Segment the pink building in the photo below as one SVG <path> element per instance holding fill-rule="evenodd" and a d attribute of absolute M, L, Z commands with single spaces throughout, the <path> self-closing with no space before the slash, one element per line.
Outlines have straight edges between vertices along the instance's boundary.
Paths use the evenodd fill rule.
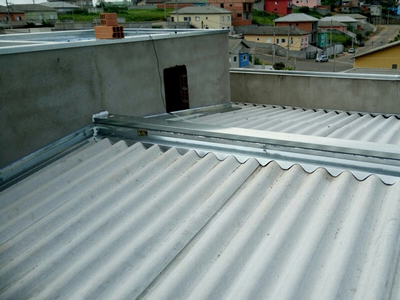
<path fill-rule="evenodd" d="M 321 0 L 293 0 L 293 5 L 300 7 L 305 6 L 311 8 L 318 7 L 316 6 L 321 6 Z"/>

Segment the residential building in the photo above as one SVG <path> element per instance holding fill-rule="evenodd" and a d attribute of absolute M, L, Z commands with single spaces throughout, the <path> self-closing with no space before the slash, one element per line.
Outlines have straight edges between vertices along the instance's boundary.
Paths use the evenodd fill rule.
<path fill-rule="evenodd" d="M 250 47 L 245 43 L 244 43 L 242 39 L 230 39 L 229 42 L 229 53 L 230 67 L 233 68 L 240 68 L 247 67 L 250 65 L 249 58 L 249 53 Z"/>
<path fill-rule="evenodd" d="M 361 23 L 366 23 L 367 21 L 367 17 L 363 15 L 359 14 L 336 14 L 332 17 L 336 18 L 345 17 L 349 17 L 354 19 Z"/>
<path fill-rule="evenodd" d="M 0 6 L 0 27 L 7 27 L 5 28 L 12 26 L 22 26 L 26 24 L 25 21 L 25 14 L 24 12 L 20 10 L 16 10 L 10 7 L 10 13 L 8 10 L 6 6 Z"/>
<path fill-rule="evenodd" d="M 156 3 L 158 9 L 165 9 L 163 8 L 170 9 L 174 9 L 178 8 L 178 9 L 189 6 L 204 6 L 208 5 L 208 4 L 206 0 L 175 0 L 177 1 L 171 0 L 173 1 L 168 1 L 161 3 Z"/>
<path fill-rule="evenodd" d="M 81 9 L 81 7 L 74 4 L 69 3 L 64 1 L 59 1 L 57 2 L 45 2 L 39 3 L 40 5 L 56 9 L 58 14 L 72 13 L 74 10 Z"/>
<path fill-rule="evenodd" d="M 65 0 L 65 2 L 66 2 L 73 5 L 79 6 L 81 8 L 89 8 L 93 7 L 93 3 L 92 0 Z M 58 2 L 61 0 L 48 0 L 48 2 Z M 110 3 L 112 2 L 108 2 L 106 3 Z M 126 5 L 126 2 L 125 3 Z"/>
<path fill-rule="evenodd" d="M 303 30 L 298 28 L 292 27 L 285 27 L 281 26 L 277 27 L 269 26 L 261 26 L 244 34 L 244 39 L 247 41 L 259 43 L 273 44 L 277 45 L 286 49 L 299 51 L 308 47 L 309 45 L 309 32 Z"/>
<path fill-rule="evenodd" d="M 320 30 L 318 32 L 318 36 L 317 47 L 323 49 L 328 46 L 329 40 L 328 42 L 328 37 L 327 32 L 324 32 Z"/>
<path fill-rule="evenodd" d="M 46 21 L 47 22 L 51 21 L 56 22 L 54 21 L 58 19 L 57 10 L 53 8 L 37 4 L 15 4 L 11 6 L 14 10 L 23 11 L 25 14 L 25 20 L 26 22 L 30 22 L 41 23 L 42 21 Z"/>
<path fill-rule="evenodd" d="M 302 13 L 293 13 L 275 20 L 275 25 L 279 27 L 282 26 L 286 27 L 290 26 L 301 29 L 301 30 L 309 32 L 310 36 L 309 43 L 315 46 L 317 42 L 318 24 L 318 19 L 309 15 Z"/>
<path fill-rule="evenodd" d="M 284 16 L 292 13 L 292 0 L 264 0 L 264 9 L 265 11 L 270 13 L 274 13 L 280 16 Z"/>
<path fill-rule="evenodd" d="M 316 7 L 321 6 L 321 0 L 292 0 L 293 5 L 299 7 L 307 7 L 312 8 Z"/>
<path fill-rule="evenodd" d="M 219 7 L 228 10 L 232 12 L 232 26 L 247 26 L 252 24 L 252 11 L 255 0 L 208 0 L 209 5 Z"/>
<path fill-rule="evenodd" d="M 325 22 L 336 21 L 345 24 L 354 28 L 354 29 L 358 29 L 357 28 L 358 21 L 357 20 L 346 15 L 337 16 L 335 15 L 333 16 L 321 18 L 319 22 Z"/>
<path fill-rule="evenodd" d="M 370 9 L 371 16 L 381 16 L 382 14 L 382 5 L 372 5 L 371 4 Z"/>
<path fill-rule="evenodd" d="M 227 10 L 213 6 L 207 6 L 197 7 L 191 6 L 193 7 L 185 7 L 176 11 L 170 12 L 172 22 L 178 22 L 178 17 L 180 22 L 184 21 L 189 23 L 196 28 L 207 29 L 227 29 L 231 30 L 232 24 L 231 16 L 231 12 Z"/>
<path fill-rule="evenodd" d="M 324 30 L 332 30 L 330 29 L 337 30 L 342 32 L 346 32 L 347 28 L 348 25 L 345 24 L 338 21 L 333 21 L 318 21 L 318 28 Z"/>
<path fill-rule="evenodd" d="M 365 68 L 388 69 L 400 69 L 400 40 L 368 51 L 360 53 L 355 56 L 354 68 Z"/>

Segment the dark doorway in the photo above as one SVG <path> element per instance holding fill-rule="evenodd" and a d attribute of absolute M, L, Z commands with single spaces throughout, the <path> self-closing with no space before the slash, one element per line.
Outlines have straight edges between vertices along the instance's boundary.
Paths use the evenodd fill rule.
<path fill-rule="evenodd" d="M 177 66 L 170 68 L 164 69 L 164 79 L 166 102 L 166 106 L 167 112 L 171 112 L 180 110 L 189 109 L 189 95 L 188 88 L 187 71 L 186 66 Z"/>

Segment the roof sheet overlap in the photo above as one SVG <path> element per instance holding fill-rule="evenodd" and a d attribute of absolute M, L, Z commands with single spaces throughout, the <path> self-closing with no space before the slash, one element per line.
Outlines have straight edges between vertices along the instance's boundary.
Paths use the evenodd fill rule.
<path fill-rule="evenodd" d="M 342 139 L 357 140 L 367 142 L 371 142 L 400 145 L 400 120 L 398 116 L 389 116 L 354 113 L 340 111 L 318 110 L 301 108 L 274 106 L 276 105 L 262 105 L 237 103 L 235 107 L 241 109 L 205 115 L 200 116 L 196 115 L 184 117 L 187 121 L 197 123 L 262 130 L 268 131 L 292 133 L 315 136 L 328 137 Z"/>

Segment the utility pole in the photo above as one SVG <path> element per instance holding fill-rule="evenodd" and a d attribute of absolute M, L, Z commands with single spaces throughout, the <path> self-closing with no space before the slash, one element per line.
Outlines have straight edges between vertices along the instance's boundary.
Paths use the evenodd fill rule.
<path fill-rule="evenodd" d="M 287 45 L 287 49 L 286 62 L 286 66 L 288 65 L 289 59 L 289 51 L 290 43 L 289 45 L 290 35 L 290 30 L 291 26 L 289 24 L 288 30 Z"/>
<path fill-rule="evenodd" d="M 388 12 L 387 19 L 387 25 L 389 25 L 389 8 L 387 8 L 387 14 Z"/>
<path fill-rule="evenodd" d="M 331 24 L 330 39 L 330 48 L 332 52 L 332 41 L 333 29 L 333 25 L 332 24 L 333 20 L 331 18 Z"/>
<path fill-rule="evenodd" d="M 273 40 L 273 56 L 272 63 L 274 66 L 275 62 L 275 41 L 276 43 L 275 39 L 276 35 L 275 34 L 275 20 L 274 22 L 274 26 L 273 37 L 274 35 Z"/>
<path fill-rule="evenodd" d="M 177 20 L 179 26 L 179 16 L 178 7 L 177 0 L 175 0 L 175 8 L 177 15 Z"/>
<path fill-rule="evenodd" d="M 10 29 L 13 29 L 12 24 L 10 9 L 10 7 L 8 1 L 9 0 L 6 0 L 6 4 L 7 8 L 8 16 L 9 21 Z"/>
<path fill-rule="evenodd" d="M 167 17 L 166 10 L 166 1 L 164 1 L 164 16 L 165 22 Z"/>

